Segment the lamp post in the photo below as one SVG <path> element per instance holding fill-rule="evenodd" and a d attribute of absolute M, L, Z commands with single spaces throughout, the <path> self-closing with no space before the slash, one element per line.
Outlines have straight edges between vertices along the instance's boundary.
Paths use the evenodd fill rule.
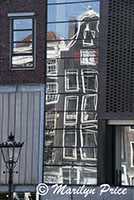
<path fill-rule="evenodd" d="M 8 135 L 8 140 L 6 142 L 2 142 L 0 145 L 0 147 L 2 155 L 5 165 L 8 170 L 9 175 L 8 190 L 8 198 L 9 200 L 13 200 L 12 185 L 13 182 L 12 177 L 14 171 L 14 167 L 15 168 L 19 158 L 22 146 L 23 146 L 24 142 L 20 143 L 21 142 L 16 142 L 14 137 L 11 132 L 9 136 Z"/>

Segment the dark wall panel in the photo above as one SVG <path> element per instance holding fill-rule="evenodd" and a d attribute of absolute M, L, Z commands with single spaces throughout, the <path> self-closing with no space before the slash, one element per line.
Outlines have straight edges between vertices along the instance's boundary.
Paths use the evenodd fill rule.
<path fill-rule="evenodd" d="M 133 119 L 134 111 L 134 50 L 134 21 L 133 23 L 134 15 L 134 1 L 132 0 L 127 1 L 127 0 L 122 1 L 120 0 L 109 0 L 107 1 L 103 0 L 101 6 L 101 14 L 100 37 L 100 63 L 99 61 L 100 67 L 99 92 L 100 96 L 99 101 L 99 119 Z"/>

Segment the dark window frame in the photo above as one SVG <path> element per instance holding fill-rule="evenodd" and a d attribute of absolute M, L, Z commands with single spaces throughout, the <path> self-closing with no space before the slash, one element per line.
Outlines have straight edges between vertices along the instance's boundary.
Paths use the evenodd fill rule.
<path fill-rule="evenodd" d="M 31 70 L 35 69 L 36 61 L 36 20 L 35 16 L 25 16 L 21 15 L 23 16 L 14 16 L 10 18 L 10 62 L 9 66 L 11 70 Z M 18 56 L 32 56 L 33 62 L 33 63 L 32 67 L 14 67 L 13 64 L 13 56 L 17 57 Z M 18 32 L 21 31 L 31 31 L 32 33 L 32 41 L 14 41 L 13 34 L 14 36 L 14 32 Z M 19 19 L 32 19 L 32 28 L 26 29 L 16 29 L 13 27 L 14 23 L 14 20 L 18 20 Z M 14 53 L 14 44 L 20 44 L 18 43 L 28 44 L 32 44 L 32 53 Z"/>

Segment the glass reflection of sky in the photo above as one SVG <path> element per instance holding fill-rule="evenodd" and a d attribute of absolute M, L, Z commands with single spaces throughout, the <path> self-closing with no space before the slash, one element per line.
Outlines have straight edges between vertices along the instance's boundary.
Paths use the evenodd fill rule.
<path fill-rule="evenodd" d="M 69 23 L 62 23 L 65 21 L 69 21 L 71 19 L 79 19 L 77 18 L 88 10 L 88 6 L 92 7 L 96 14 L 99 14 L 100 10 L 100 2 L 92 2 L 84 3 L 84 0 L 83 3 L 76 3 L 76 0 L 75 3 L 74 4 L 70 3 L 71 4 L 66 4 L 48 5 L 48 26 L 48 31 L 51 31 L 56 33 L 60 39 L 68 39 L 68 35 Z M 48 3 L 61 3 L 68 2 L 66 3 L 73 2 L 75 1 L 69 0 L 51 0 L 53 1 L 48 0 Z M 49 23 L 49 22 L 63 22 L 61 23 Z"/>
<path fill-rule="evenodd" d="M 96 13 L 99 13 L 99 9 L 100 5 L 99 2 L 89 2 L 89 3 L 67 4 L 56 5 L 52 5 L 48 6 L 48 22 L 66 21 L 68 21 L 73 18 L 73 19 L 78 17 L 80 15 L 86 11 L 87 11 L 89 5 L 90 6 L 91 6 Z"/>
<path fill-rule="evenodd" d="M 13 22 L 13 28 L 16 29 L 32 29 L 32 19 L 15 19 Z"/>
<path fill-rule="evenodd" d="M 52 3 L 65 3 L 66 2 L 66 3 L 69 3 L 69 2 L 76 2 L 76 0 L 48 0 L 48 4 L 52 4 Z M 84 2 L 87 1 L 87 0 L 79 0 L 79 2 Z M 88 0 L 88 1 L 92 1 L 92 0 Z M 97 1 L 97 0 L 94 0 L 94 1 Z M 78 1 L 78 0 L 77 1 Z"/>
<path fill-rule="evenodd" d="M 17 41 L 25 41 L 23 40 L 28 41 L 32 41 L 32 31 L 15 31 L 13 36 L 14 40 L 14 42 Z"/>

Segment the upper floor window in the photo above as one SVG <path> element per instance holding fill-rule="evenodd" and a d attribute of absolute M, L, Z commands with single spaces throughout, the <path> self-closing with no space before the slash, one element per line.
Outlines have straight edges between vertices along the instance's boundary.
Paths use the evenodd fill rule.
<path fill-rule="evenodd" d="M 10 48 L 10 66 L 12 69 L 15 68 L 21 69 L 28 68 L 33 68 L 35 65 L 35 23 L 35 19 L 32 12 L 32 16 L 28 13 L 24 14 L 18 14 L 18 16 L 17 16 L 14 14 L 9 14 L 9 17 L 11 17 L 11 28 L 10 35 L 11 33 Z"/>
<path fill-rule="evenodd" d="M 81 49 L 80 52 L 80 64 L 83 65 L 96 65 L 98 62 L 98 56 L 96 51 L 95 50 Z"/>
<path fill-rule="evenodd" d="M 97 106 L 97 95 L 95 94 L 91 94 L 87 95 L 84 95 L 82 98 L 82 106 L 81 108 L 82 112 L 81 119 L 82 123 L 91 122 L 95 122 L 97 119 L 97 112 L 96 114 Z"/>
<path fill-rule="evenodd" d="M 55 59 L 47 59 L 47 76 L 50 78 L 52 78 L 56 76 L 57 75 L 58 67 L 57 60 Z"/>
<path fill-rule="evenodd" d="M 68 124 L 72 125 L 70 124 L 75 124 L 77 123 L 78 107 L 78 97 L 76 96 L 68 96 L 66 97 L 65 98 L 65 102 L 64 111 L 65 109 L 64 116 L 64 124 Z"/>
<path fill-rule="evenodd" d="M 91 70 L 83 69 L 81 72 L 82 76 L 82 80 L 83 88 L 84 93 L 93 92 L 97 92 L 98 90 L 98 84 L 97 71 L 93 70 Z"/>
<path fill-rule="evenodd" d="M 50 82 L 52 83 L 47 83 L 46 88 L 46 104 L 52 104 L 57 103 L 59 98 L 58 91 L 58 83 L 54 82 Z"/>
<path fill-rule="evenodd" d="M 74 126 L 70 126 L 70 130 L 69 127 L 67 129 L 66 127 L 63 133 L 63 157 L 65 159 L 77 159 L 77 152 L 75 146 L 76 148 L 77 142 L 77 138 L 76 127 Z"/>
<path fill-rule="evenodd" d="M 45 115 L 46 119 L 45 117 L 46 127 L 46 133 L 45 131 L 46 135 L 54 136 L 55 135 L 56 121 L 56 112 L 54 111 L 48 111 L 50 112 L 46 112 L 46 117 Z"/>
<path fill-rule="evenodd" d="M 68 91 L 78 91 L 79 90 L 78 83 L 78 70 L 74 69 L 72 70 L 66 70 L 65 73 L 65 89 L 66 93 Z"/>
<path fill-rule="evenodd" d="M 95 37 L 95 31 L 90 30 L 89 25 L 87 22 L 86 27 L 83 34 L 83 46 L 93 46 L 94 44 L 93 40 Z"/>

